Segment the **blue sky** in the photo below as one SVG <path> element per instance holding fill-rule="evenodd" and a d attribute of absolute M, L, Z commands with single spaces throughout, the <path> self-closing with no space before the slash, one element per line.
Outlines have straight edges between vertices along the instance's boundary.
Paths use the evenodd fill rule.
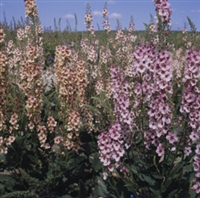
<path fill-rule="evenodd" d="M 86 10 L 86 5 L 87 1 L 90 5 L 93 18 L 93 24 L 96 31 L 98 28 L 97 23 L 102 30 L 102 21 L 103 19 L 100 13 L 102 10 L 106 1 L 102 0 L 41 0 L 37 0 L 38 11 L 43 28 L 44 27 L 50 27 L 54 28 L 54 18 L 58 19 L 61 18 L 61 27 L 62 29 L 66 28 L 67 20 L 70 24 L 73 31 L 75 27 L 75 23 L 74 14 L 78 15 L 77 16 L 78 22 L 77 30 L 81 31 L 86 29 L 84 22 L 84 18 Z M 150 14 L 155 15 L 155 8 L 153 0 L 128 0 L 130 1 L 122 0 L 107 0 L 107 6 L 109 13 L 109 20 L 111 25 L 111 29 L 115 30 L 117 25 L 116 19 L 119 19 L 123 29 L 128 27 L 131 14 L 134 20 L 136 30 L 144 30 L 144 22 L 149 24 L 150 18 Z M 195 25 L 198 31 L 200 31 L 200 0 L 169 0 L 171 7 L 173 13 L 171 17 L 172 21 L 172 30 L 182 30 L 186 22 L 188 30 L 189 26 L 187 23 L 187 17 L 188 15 Z M 4 12 L 6 17 L 7 22 L 11 21 L 13 16 L 17 22 L 17 20 L 25 16 L 25 11 L 24 0 L 0 0 L 0 20 L 3 21 L 4 19 Z"/>

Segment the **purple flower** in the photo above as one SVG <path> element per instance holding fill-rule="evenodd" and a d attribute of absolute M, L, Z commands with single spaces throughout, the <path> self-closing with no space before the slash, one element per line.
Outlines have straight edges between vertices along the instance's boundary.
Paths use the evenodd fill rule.
<path fill-rule="evenodd" d="M 196 147 L 196 150 L 195 151 L 197 155 L 200 155 L 200 145 L 199 143 Z"/>
<path fill-rule="evenodd" d="M 178 141 L 178 138 L 176 134 L 174 133 L 170 133 L 172 132 L 168 133 L 168 136 L 167 134 L 166 139 L 170 142 L 168 143 L 173 144 Z"/>
<path fill-rule="evenodd" d="M 189 156 L 191 152 L 192 152 L 191 147 L 185 147 L 184 150 L 185 155 L 188 156 Z"/>
<path fill-rule="evenodd" d="M 108 176 L 108 173 L 107 172 L 103 172 L 103 179 L 106 180 Z"/>
<path fill-rule="evenodd" d="M 162 156 L 165 154 L 165 151 L 162 144 L 160 142 L 156 150 L 156 153 L 159 154 L 157 155 L 161 157 Z"/>
<path fill-rule="evenodd" d="M 171 19 L 170 19 L 172 12 L 170 8 L 170 3 L 169 5 L 168 0 L 154 0 L 156 8 L 156 11 L 160 17 L 163 23 L 167 25 L 171 25 Z"/>
<path fill-rule="evenodd" d="M 198 194 L 200 193 L 200 182 L 196 182 L 192 187 L 192 189 L 196 191 L 197 195 Z"/>

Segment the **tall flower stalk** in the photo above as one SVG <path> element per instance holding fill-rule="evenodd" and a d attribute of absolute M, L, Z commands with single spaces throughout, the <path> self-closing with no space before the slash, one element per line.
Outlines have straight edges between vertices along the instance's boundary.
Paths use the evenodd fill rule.
<path fill-rule="evenodd" d="M 187 121 L 188 132 L 186 133 L 187 137 L 187 142 L 185 142 L 185 146 L 188 148 L 185 151 L 188 156 L 192 153 L 192 148 L 195 144 L 196 149 L 195 150 L 195 155 L 193 165 L 194 170 L 196 173 L 194 179 L 194 184 L 192 188 L 196 191 L 197 195 L 198 194 L 200 193 L 200 184 L 199 180 L 200 176 L 199 155 L 199 142 L 200 128 L 199 121 L 200 117 L 199 113 L 200 109 L 200 91 L 198 85 L 198 80 L 200 76 L 199 74 L 200 72 L 200 51 L 191 49 L 186 51 L 186 66 L 184 72 L 184 76 L 183 80 L 185 84 L 185 87 L 183 91 L 183 96 L 181 105 L 180 112 L 186 117 Z"/>
<path fill-rule="evenodd" d="M 5 44 L 5 39 L 4 41 L 5 35 L 4 30 L 1 26 L 0 28 L 0 133 L 1 131 L 0 140 L 0 151 L 1 155 L 2 153 L 6 154 L 7 152 L 6 139 L 3 133 L 4 133 L 5 130 L 9 130 L 8 129 L 6 125 L 6 120 L 8 117 L 8 110 L 6 109 L 7 105 L 7 99 L 6 101 L 7 95 L 7 79 L 8 63 L 8 55 L 6 51 Z"/>
<path fill-rule="evenodd" d="M 168 45 L 168 39 L 170 32 L 171 19 L 172 11 L 169 4 L 168 0 L 153 0 L 155 4 L 155 8 L 157 15 L 156 25 L 157 27 L 159 43 L 159 48 L 164 49 L 166 49 L 166 47 L 170 47 Z"/>
<path fill-rule="evenodd" d="M 121 74 L 120 68 L 116 66 L 112 66 L 110 69 L 111 79 L 112 88 L 111 89 L 113 94 L 114 106 L 114 110 L 115 120 L 113 124 L 112 123 L 107 132 L 106 131 L 102 132 L 98 137 L 98 144 L 100 155 L 100 160 L 103 164 L 105 168 L 104 179 L 107 179 L 108 172 L 112 172 L 116 169 L 120 169 L 123 173 L 124 168 L 120 161 L 124 154 L 126 149 L 130 147 L 130 141 L 132 126 L 133 125 L 132 120 L 133 115 L 128 109 L 130 104 L 129 100 L 128 85 L 123 74 Z"/>

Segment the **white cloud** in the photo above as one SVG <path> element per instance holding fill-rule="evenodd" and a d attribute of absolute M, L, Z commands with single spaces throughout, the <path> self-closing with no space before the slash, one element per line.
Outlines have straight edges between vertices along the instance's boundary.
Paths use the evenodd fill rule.
<path fill-rule="evenodd" d="M 102 16 L 102 12 L 100 11 L 93 11 L 93 15 L 98 16 Z"/>
<path fill-rule="evenodd" d="M 122 15 L 119 13 L 112 13 L 108 16 L 111 18 L 118 18 L 116 19 L 122 18 Z"/>
<path fill-rule="evenodd" d="M 196 10 L 191 10 L 191 12 L 200 12 L 200 9 Z"/>
<path fill-rule="evenodd" d="M 64 18 L 68 18 L 66 19 L 73 18 L 74 18 L 74 15 L 70 14 L 67 14 L 62 17 Z"/>
<path fill-rule="evenodd" d="M 111 4 L 115 4 L 115 1 L 113 0 L 108 0 L 108 2 L 106 3 Z"/>

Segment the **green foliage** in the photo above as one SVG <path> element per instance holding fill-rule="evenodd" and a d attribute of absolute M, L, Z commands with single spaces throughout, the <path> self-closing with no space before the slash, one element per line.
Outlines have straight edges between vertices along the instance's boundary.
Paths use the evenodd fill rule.
<path fill-rule="evenodd" d="M 16 197 L 25 198 L 30 198 L 37 197 L 37 195 L 33 194 L 32 194 L 28 191 L 15 191 L 13 192 L 12 192 L 2 196 L 2 198 L 18 198 Z"/>
<path fill-rule="evenodd" d="M 99 179 L 99 174 L 102 168 L 102 164 L 99 162 L 96 144 L 91 138 L 90 136 L 83 132 L 82 138 L 83 150 L 77 153 L 74 151 L 62 151 L 62 149 L 55 152 L 51 151 L 47 152 L 38 148 L 37 142 L 33 143 L 23 139 L 18 138 L 12 148 L 9 149 L 9 155 L 7 155 L 4 167 L 8 164 L 12 167 L 12 171 L 10 171 L 10 175 L 0 175 L 0 195 L 4 197 L 36 197 L 40 198 L 75 197 L 88 197 L 92 190 L 97 185 L 99 190 L 95 193 L 99 196 L 104 192 L 98 184 Z M 18 149 L 18 153 L 14 153 L 14 148 Z"/>
<path fill-rule="evenodd" d="M 196 28 L 195 25 L 189 17 L 187 15 L 187 19 L 190 27 L 191 32 L 196 32 Z"/>
<path fill-rule="evenodd" d="M 180 111 L 184 87 L 183 82 L 178 79 L 173 78 L 173 95 L 167 94 L 165 99 L 173 110 L 172 126 L 172 130 L 181 136 L 180 141 L 176 145 L 176 150 L 172 152 L 170 143 L 163 137 L 159 138 L 166 148 L 166 154 L 160 158 L 155 151 L 157 147 L 153 146 L 149 150 L 145 146 L 145 132 L 149 130 L 148 121 L 147 108 L 151 99 L 145 100 L 141 99 L 141 103 L 138 108 L 133 110 L 134 116 L 134 126 L 132 129 L 133 134 L 130 139 L 131 146 L 126 149 L 124 158 L 119 163 L 129 170 L 126 172 L 115 170 L 111 172 L 107 180 L 103 180 L 104 167 L 99 159 L 98 140 L 99 133 L 108 129 L 115 119 L 114 110 L 114 102 L 112 97 L 107 97 L 106 90 L 96 95 L 94 85 L 101 77 L 105 90 L 109 79 L 109 67 L 114 64 L 118 64 L 122 68 L 130 64 L 129 60 L 122 60 L 131 57 L 126 57 L 127 49 L 124 48 L 125 52 L 119 50 L 129 41 L 126 39 L 116 46 L 115 31 L 111 31 L 108 35 L 105 31 L 98 31 L 95 38 L 88 36 L 88 32 L 77 32 L 78 19 L 75 13 L 75 32 L 71 32 L 71 26 L 67 22 L 67 28 L 61 32 L 61 19 L 54 21 L 54 31 L 47 29 L 43 32 L 44 66 L 44 70 L 54 66 L 55 50 L 58 45 L 67 45 L 72 51 L 76 51 L 81 60 L 85 58 L 89 81 L 85 90 L 85 101 L 88 101 L 82 105 L 92 113 L 94 127 L 92 131 L 88 132 L 86 127 L 88 123 L 83 122 L 79 130 L 80 144 L 80 150 L 68 150 L 64 144 L 55 144 L 54 139 L 57 135 L 68 133 L 67 129 L 63 127 L 62 119 L 59 113 L 61 107 L 55 85 L 52 85 L 51 89 L 42 95 L 41 120 L 42 124 L 46 123 L 49 115 L 53 115 L 57 123 L 56 130 L 52 133 L 47 130 L 46 134 L 49 145 L 49 148 L 42 147 L 38 137 L 38 132 L 36 128 L 30 130 L 28 126 L 28 119 L 25 113 L 26 111 L 25 103 L 27 98 L 17 83 L 17 76 L 13 75 L 7 77 L 9 82 L 13 80 L 14 82 L 6 84 L 6 104 L 1 105 L 3 110 L 8 113 L 5 119 L 6 130 L 2 130 L 2 136 L 8 138 L 11 127 L 9 120 L 13 112 L 19 113 L 20 119 L 18 123 L 20 128 L 13 130 L 16 138 L 14 142 L 8 146 L 8 154 L 0 154 L 0 197 L 5 198 L 68 198 L 76 197 L 81 198 L 95 198 L 99 197 L 108 198 L 124 198 L 128 197 L 132 194 L 138 198 L 148 197 L 149 198 L 193 198 L 197 196 L 195 192 L 191 190 L 192 182 L 195 176 L 193 168 L 193 160 L 195 149 L 195 145 L 192 146 L 192 156 L 185 156 L 184 149 L 185 137 L 188 137 L 187 131 L 191 128 L 186 122 L 187 116 L 181 114 Z M 150 14 L 150 24 L 144 23 L 146 31 L 137 31 L 133 33 L 138 37 L 137 42 L 130 42 L 130 48 L 134 51 L 134 47 L 138 44 L 152 44 L 152 40 L 158 35 L 160 41 L 157 45 L 157 50 L 170 50 L 165 47 L 174 44 L 170 49 L 173 54 L 173 50 L 184 46 L 183 36 L 181 32 L 168 32 L 168 26 L 162 22 L 158 15 L 158 31 L 155 33 L 150 32 L 150 26 L 154 23 L 153 16 Z M 11 38 L 16 46 L 26 46 L 26 40 L 21 42 L 16 39 L 16 31 L 18 27 L 24 27 L 27 21 L 22 21 L 16 22 L 13 18 L 14 29 L 5 22 L 4 24 L 6 36 L 6 44 Z M 93 63 L 88 60 L 86 56 L 81 50 L 80 44 L 83 38 L 88 39 L 89 46 L 94 44 L 94 41 L 99 40 L 99 46 L 95 44 L 95 48 L 98 57 L 95 63 Z M 196 27 L 188 16 L 187 18 L 191 31 L 188 35 L 188 41 L 192 41 L 194 47 L 198 48 L 197 36 Z M 110 49 L 111 55 L 107 64 L 100 64 L 100 56 L 101 51 Z M 97 75 L 96 79 L 90 76 L 94 65 L 96 63 L 100 71 Z M 128 76 L 128 80 L 134 84 L 138 79 Z M 134 106 L 135 99 L 137 96 L 133 94 L 130 109 Z M 116 29 L 123 29 L 121 24 L 118 19 Z M 183 115 L 183 123 L 178 123 L 178 119 Z M 124 31 L 128 39 L 131 34 L 129 31 Z M 86 11 L 91 12 L 89 3 L 87 4 Z M 82 109 L 76 103 L 75 109 Z M 130 21 L 134 22 L 132 16 Z M 183 70 L 181 74 L 183 77 Z"/>
<path fill-rule="evenodd" d="M 197 30 L 195 25 L 189 17 L 187 17 L 187 20 L 189 24 L 190 28 L 190 32 L 188 34 L 188 42 L 191 42 L 191 47 L 196 48 L 194 49 L 199 49 L 200 46 L 199 42 L 199 38 L 198 34 L 196 30 Z"/>
<path fill-rule="evenodd" d="M 7 174 L 4 173 L 6 172 L 0 174 L 0 195 L 2 195 L 10 191 L 13 191 L 13 189 L 15 185 L 16 181 L 12 176 L 7 173 Z"/>

